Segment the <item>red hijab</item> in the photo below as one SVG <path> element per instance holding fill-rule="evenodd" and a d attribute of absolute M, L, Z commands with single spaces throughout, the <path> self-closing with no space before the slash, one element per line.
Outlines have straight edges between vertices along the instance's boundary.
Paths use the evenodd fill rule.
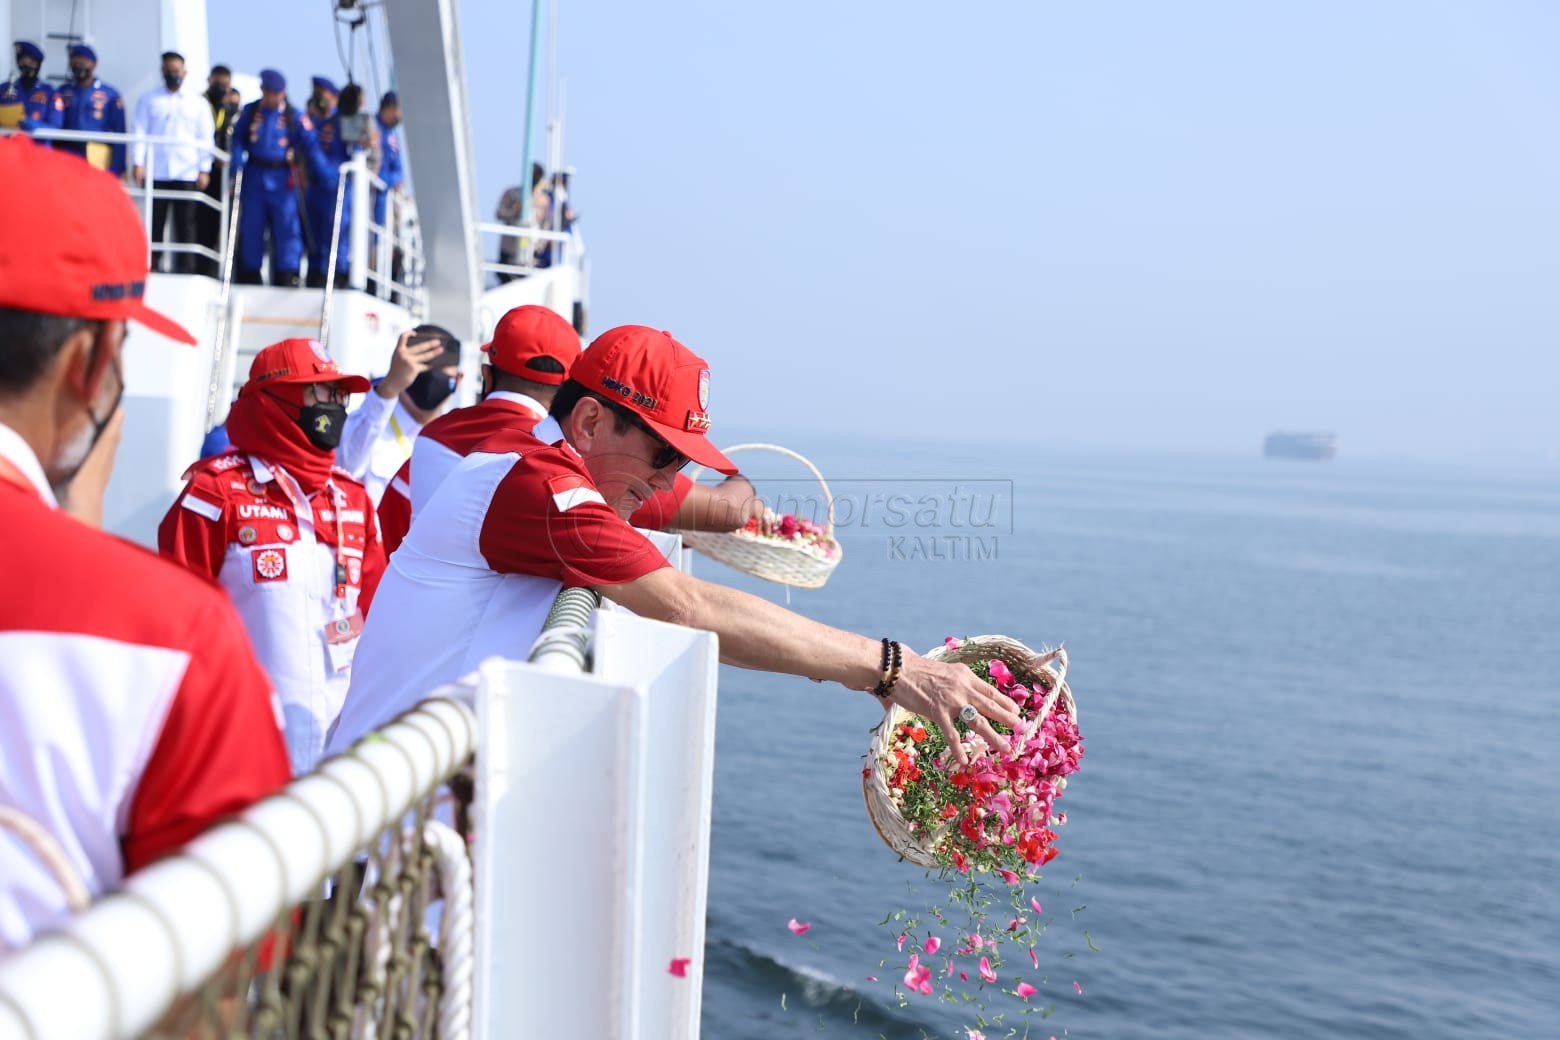
<path fill-rule="evenodd" d="M 295 478 L 306 493 L 311 495 L 323 488 L 334 466 L 335 452 L 322 450 L 311 443 L 298 421 L 302 407 L 305 384 L 279 383 L 265 389 L 243 394 L 232 404 L 225 424 L 231 445 L 241 452 L 256 456 L 283 469 Z"/>

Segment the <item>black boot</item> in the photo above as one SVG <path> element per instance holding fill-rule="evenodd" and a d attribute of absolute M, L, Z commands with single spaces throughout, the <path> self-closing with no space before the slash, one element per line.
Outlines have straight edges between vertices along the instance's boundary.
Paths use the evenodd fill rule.
<path fill-rule="evenodd" d="M 241 268 L 237 270 L 234 279 L 235 283 L 249 285 L 259 285 L 263 284 L 260 270 Z"/>
<path fill-rule="evenodd" d="M 274 284 L 281 287 L 299 288 L 300 280 L 298 272 L 294 271 L 285 271 L 277 274 L 274 279 Z"/>

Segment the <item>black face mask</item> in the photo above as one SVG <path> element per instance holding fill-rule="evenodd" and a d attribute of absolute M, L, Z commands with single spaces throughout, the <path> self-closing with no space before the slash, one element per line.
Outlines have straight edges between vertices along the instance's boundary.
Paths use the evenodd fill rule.
<path fill-rule="evenodd" d="M 338 447 L 342 438 L 347 411 L 346 405 L 339 403 L 320 403 L 302 406 L 298 422 L 311 444 L 324 451 L 333 451 Z"/>
<path fill-rule="evenodd" d="M 93 78 L 94 68 L 90 66 L 71 66 L 71 72 L 74 80 L 79 84 L 85 84 L 91 82 Z"/>
<path fill-rule="evenodd" d="M 206 92 L 206 96 L 209 102 L 216 107 L 225 104 L 229 88 L 219 84 L 209 86 Z"/>
<path fill-rule="evenodd" d="M 23 65 L 19 64 L 17 68 L 19 79 L 25 82 L 31 82 L 36 81 L 41 71 L 41 66 L 33 65 Z"/>
<path fill-rule="evenodd" d="M 184 80 L 184 74 L 165 72 L 163 74 L 163 81 L 169 90 L 178 90 Z"/>
<path fill-rule="evenodd" d="M 456 378 L 437 370 L 427 370 L 417 376 L 406 391 L 414 405 L 424 411 L 431 411 L 437 408 L 454 392 L 456 385 Z"/>

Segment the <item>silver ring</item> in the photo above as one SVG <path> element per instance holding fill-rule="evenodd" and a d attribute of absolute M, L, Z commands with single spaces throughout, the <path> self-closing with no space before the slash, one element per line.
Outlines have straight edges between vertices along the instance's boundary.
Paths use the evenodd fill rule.
<path fill-rule="evenodd" d="M 979 716 L 978 710 L 972 705 L 966 704 L 959 710 L 959 719 L 967 724 L 972 724 Z"/>

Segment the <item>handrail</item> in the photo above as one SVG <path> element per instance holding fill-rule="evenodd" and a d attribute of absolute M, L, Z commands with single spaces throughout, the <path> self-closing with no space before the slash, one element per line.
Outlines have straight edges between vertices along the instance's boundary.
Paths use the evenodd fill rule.
<path fill-rule="evenodd" d="M 23 134 L 38 140 L 89 143 L 114 143 L 162 145 L 175 145 L 194 148 L 211 154 L 214 159 L 227 163 L 231 163 L 231 152 L 219 148 L 212 142 L 193 141 L 189 139 L 170 135 L 143 135 L 130 131 L 120 132 L 67 130 L 40 127 L 32 130 L 23 130 L 15 128 L 0 129 L 0 136 Z"/>
<path fill-rule="evenodd" d="M 342 164 L 338 170 L 337 182 L 327 266 L 324 275 L 324 289 L 318 339 L 322 343 L 328 343 L 329 319 L 335 284 L 335 275 L 340 235 L 340 219 L 347 180 L 353 171 L 349 168 L 349 164 Z"/>
<path fill-rule="evenodd" d="M 221 282 L 216 333 L 213 352 L 204 429 L 209 432 L 214 425 L 219 387 L 225 380 L 225 360 L 227 352 L 228 318 L 241 204 L 241 190 L 245 171 L 241 167 L 235 174 L 229 198 L 229 205 L 224 212 L 225 227 L 223 228 L 224 254 L 221 258 Z"/>

